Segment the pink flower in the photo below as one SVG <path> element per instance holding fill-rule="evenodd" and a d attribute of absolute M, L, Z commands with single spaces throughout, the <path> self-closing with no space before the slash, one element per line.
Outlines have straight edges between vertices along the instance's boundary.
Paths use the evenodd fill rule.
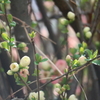
<path fill-rule="evenodd" d="M 50 77 L 50 73 L 51 75 L 50 71 L 47 71 L 41 70 L 39 74 L 40 74 L 40 79 L 44 79 L 40 81 L 42 82 L 40 83 L 45 83 L 46 81 L 47 80 L 42 78 L 46 78 Z"/>
<path fill-rule="evenodd" d="M 61 72 L 64 72 L 65 69 L 68 68 L 68 67 L 65 60 L 59 59 L 61 60 L 58 60 L 55 64 Z"/>
<path fill-rule="evenodd" d="M 26 69 L 21 69 L 19 74 L 21 75 L 19 76 L 26 77 L 27 77 L 28 74 L 29 76 L 29 71 Z"/>

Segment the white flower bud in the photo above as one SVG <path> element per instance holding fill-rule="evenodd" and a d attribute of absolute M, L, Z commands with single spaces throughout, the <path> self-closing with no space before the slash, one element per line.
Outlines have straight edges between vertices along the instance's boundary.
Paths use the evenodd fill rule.
<path fill-rule="evenodd" d="M 32 99 L 37 100 L 38 100 L 38 91 L 37 93 L 35 92 L 31 92 L 29 95 L 29 100 L 34 100 Z M 45 100 L 44 96 L 44 92 L 43 91 L 39 91 L 40 93 L 40 100 Z"/>
<path fill-rule="evenodd" d="M 7 73 L 9 75 L 13 75 L 13 72 L 10 70 L 8 70 Z"/>
<path fill-rule="evenodd" d="M 83 30 L 84 33 L 88 32 L 89 30 L 90 32 L 90 28 L 89 27 L 85 27 Z"/>
<path fill-rule="evenodd" d="M 78 100 L 74 94 L 70 95 L 69 99 L 67 100 Z"/>
<path fill-rule="evenodd" d="M 71 61 L 72 59 L 70 55 L 67 55 L 66 57 L 66 61 Z"/>
<path fill-rule="evenodd" d="M 19 68 L 19 65 L 16 63 L 12 63 L 10 66 L 11 71 L 14 72 L 18 72 Z"/>
<path fill-rule="evenodd" d="M 28 56 L 25 56 L 21 58 L 20 63 L 21 66 L 24 67 L 29 65 L 31 60 L 30 59 Z"/>
<path fill-rule="evenodd" d="M 92 34 L 90 31 L 89 31 L 85 33 L 86 38 L 91 38 Z"/>
<path fill-rule="evenodd" d="M 58 93 L 60 92 L 60 89 L 58 88 L 53 89 Z"/>
<path fill-rule="evenodd" d="M 67 15 L 67 17 L 71 20 L 75 20 L 75 14 L 73 12 L 69 11 Z"/>
<path fill-rule="evenodd" d="M 85 64 L 87 61 L 85 59 L 87 58 L 85 56 L 81 56 L 78 60 L 78 61 L 80 64 L 81 65 Z"/>

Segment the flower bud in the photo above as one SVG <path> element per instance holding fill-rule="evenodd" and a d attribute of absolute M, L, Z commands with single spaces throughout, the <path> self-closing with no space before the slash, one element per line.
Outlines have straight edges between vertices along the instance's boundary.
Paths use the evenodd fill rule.
<path fill-rule="evenodd" d="M 84 53 L 84 48 L 82 47 L 81 46 L 79 50 L 81 55 L 82 54 Z"/>
<path fill-rule="evenodd" d="M 74 94 L 70 95 L 69 99 L 67 100 L 78 100 Z"/>
<path fill-rule="evenodd" d="M 54 88 L 61 88 L 61 85 L 58 83 L 57 82 L 54 86 Z"/>
<path fill-rule="evenodd" d="M 50 69 L 50 65 L 48 61 L 44 61 L 46 62 L 43 62 L 39 65 L 41 66 L 43 70 L 47 70 Z"/>
<path fill-rule="evenodd" d="M 77 31 L 76 35 L 79 39 L 80 37 L 80 33 L 78 32 Z"/>
<path fill-rule="evenodd" d="M 53 89 L 58 93 L 60 93 L 60 89 L 58 88 Z"/>
<path fill-rule="evenodd" d="M 91 39 L 92 33 L 89 31 L 85 33 L 85 37 L 89 39 L 90 37 Z"/>
<path fill-rule="evenodd" d="M 67 15 L 67 17 L 71 20 L 75 20 L 75 14 L 73 12 L 69 11 Z"/>
<path fill-rule="evenodd" d="M 69 23 L 67 19 L 63 18 L 60 18 L 60 23 L 63 25 L 67 25 Z"/>
<path fill-rule="evenodd" d="M 9 75 L 13 75 L 13 72 L 10 70 L 8 70 L 7 73 Z"/>
<path fill-rule="evenodd" d="M 24 67 L 29 65 L 31 60 L 30 59 L 28 56 L 25 56 L 21 58 L 20 62 L 20 66 Z"/>
<path fill-rule="evenodd" d="M 11 71 L 14 72 L 18 72 L 19 68 L 19 65 L 15 62 L 16 63 L 12 63 L 10 66 Z"/>
<path fill-rule="evenodd" d="M 83 30 L 84 33 L 88 32 L 89 30 L 90 32 L 90 28 L 89 27 L 85 27 Z"/>
<path fill-rule="evenodd" d="M 78 60 L 78 61 L 80 64 L 81 65 L 85 64 L 87 61 L 86 62 L 86 57 L 85 56 L 81 56 Z"/>
<path fill-rule="evenodd" d="M 71 56 L 69 55 L 66 56 L 66 61 L 69 62 L 72 60 Z"/>
<path fill-rule="evenodd" d="M 18 48 L 22 48 L 26 47 L 26 45 L 23 41 L 22 43 L 18 44 Z"/>
<path fill-rule="evenodd" d="M 83 41 L 82 44 L 83 48 L 87 49 L 85 48 L 87 48 L 87 43 Z"/>

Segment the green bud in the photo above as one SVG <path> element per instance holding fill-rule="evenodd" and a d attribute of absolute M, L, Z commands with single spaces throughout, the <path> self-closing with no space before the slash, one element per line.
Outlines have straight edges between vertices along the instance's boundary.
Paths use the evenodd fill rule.
<path fill-rule="evenodd" d="M 8 70 L 7 73 L 9 75 L 13 75 L 13 72 L 10 70 Z"/>
<path fill-rule="evenodd" d="M 61 85 L 58 83 L 57 82 L 54 86 L 54 88 L 61 88 Z"/>
<path fill-rule="evenodd" d="M 63 25 L 67 25 L 69 23 L 67 19 L 63 18 L 60 18 L 60 23 Z"/>
<path fill-rule="evenodd" d="M 75 20 L 75 14 L 73 12 L 69 11 L 67 15 L 67 17 L 71 20 Z"/>
<path fill-rule="evenodd" d="M 90 32 L 90 28 L 89 27 L 85 27 L 83 30 L 84 33 L 88 32 L 89 30 Z"/>
<path fill-rule="evenodd" d="M 83 48 L 86 49 L 87 47 L 87 43 L 83 41 L 82 44 Z"/>
<path fill-rule="evenodd" d="M 61 90 L 63 92 L 65 92 L 66 88 L 62 87 Z"/>
<path fill-rule="evenodd" d="M 32 38 L 34 38 L 36 36 L 36 32 L 33 31 L 28 35 Z"/>
<path fill-rule="evenodd" d="M 85 33 L 85 37 L 89 39 L 90 37 L 91 39 L 92 33 L 89 31 Z"/>
<path fill-rule="evenodd" d="M 21 48 L 19 49 L 26 47 L 26 45 L 23 41 L 22 43 L 18 44 L 18 48 Z"/>
<path fill-rule="evenodd" d="M 80 37 L 80 33 L 78 32 L 77 31 L 76 35 L 79 39 Z"/>
<path fill-rule="evenodd" d="M 78 60 L 78 61 L 80 64 L 81 65 L 85 64 L 87 61 L 86 62 L 86 57 L 85 56 L 81 56 Z"/>
<path fill-rule="evenodd" d="M 82 47 L 81 46 L 79 50 L 81 55 L 82 54 L 84 53 L 84 48 Z"/>

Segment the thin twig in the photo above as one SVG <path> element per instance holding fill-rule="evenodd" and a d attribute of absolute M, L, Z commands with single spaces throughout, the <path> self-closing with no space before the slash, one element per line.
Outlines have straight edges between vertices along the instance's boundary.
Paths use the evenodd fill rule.
<path fill-rule="evenodd" d="M 47 58 L 49 62 L 53 65 L 60 74 L 63 75 L 63 74 L 58 68 L 47 56 L 38 48 L 36 44 L 35 45 L 36 49 L 38 50 L 40 54 L 41 54 L 46 58 Z"/>

